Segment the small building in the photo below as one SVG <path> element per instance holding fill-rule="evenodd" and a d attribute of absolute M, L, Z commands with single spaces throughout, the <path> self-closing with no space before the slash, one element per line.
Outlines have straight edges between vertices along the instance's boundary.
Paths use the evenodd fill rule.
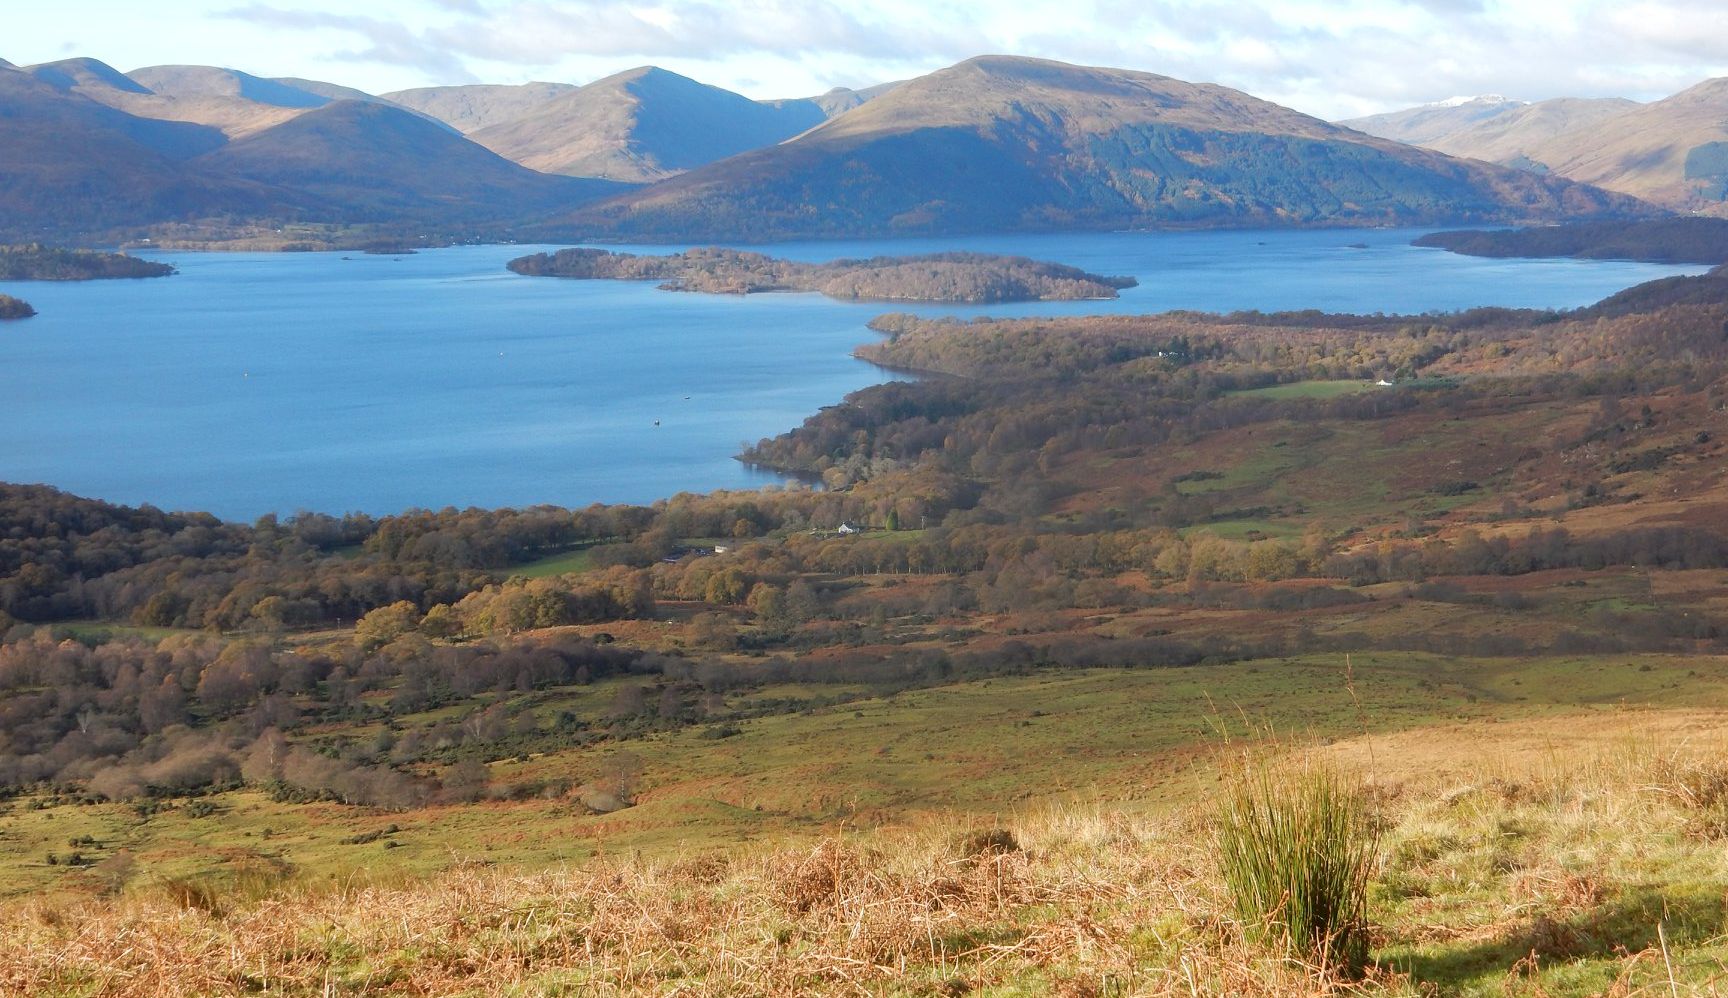
<path fill-rule="evenodd" d="M 724 544 L 716 544 L 713 548 L 713 553 L 717 555 L 727 553 L 732 550 L 732 545 Z"/>
<path fill-rule="evenodd" d="M 843 522 L 838 527 L 836 531 L 838 534 L 845 535 L 857 534 L 863 532 L 863 528 L 855 524 L 848 522 Z"/>

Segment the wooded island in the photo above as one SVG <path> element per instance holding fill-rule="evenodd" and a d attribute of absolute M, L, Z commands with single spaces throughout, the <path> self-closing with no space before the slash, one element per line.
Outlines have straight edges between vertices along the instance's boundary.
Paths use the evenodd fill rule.
<path fill-rule="evenodd" d="M 666 256 L 643 256 L 582 247 L 512 259 L 507 267 L 517 274 L 583 279 L 660 280 L 662 289 L 728 294 L 746 294 L 774 291 L 816 291 L 841 300 L 887 300 L 984 304 L 1025 301 L 1111 299 L 1138 282 L 1131 277 L 1104 277 L 1064 265 L 1016 257 L 957 252 L 907 257 L 877 257 L 863 260 L 843 259 L 820 264 L 780 259 L 757 253 L 718 248 L 697 249 Z"/>
<path fill-rule="evenodd" d="M 34 244 L 0 246 L 0 280 L 15 281 L 29 280 L 70 281 L 101 279 L 158 277 L 171 275 L 175 272 L 172 266 L 123 254 L 84 250 L 69 250 Z"/>

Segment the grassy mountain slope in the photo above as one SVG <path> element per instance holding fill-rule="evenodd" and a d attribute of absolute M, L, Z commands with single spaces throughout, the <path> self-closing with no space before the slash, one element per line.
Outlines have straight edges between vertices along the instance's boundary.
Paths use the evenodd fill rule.
<path fill-rule="evenodd" d="M 1487 95 L 1465 99 L 1457 98 L 1389 112 L 1340 121 L 1336 123 L 1378 137 L 1418 145 L 1429 145 L 1435 140 L 1458 131 L 1473 127 L 1528 106 L 1526 102 L 1497 95 Z"/>
<path fill-rule="evenodd" d="M 650 66 L 615 75 L 554 98 L 525 117 L 475 130 L 472 139 L 508 158 L 542 172 L 639 182 L 661 179 L 738 153 L 778 143 L 822 122 L 826 115 L 814 101 L 763 103 Z"/>
<path fill-rule="evenodd" d="M 1339 124 L 1376 136 L 1417 145 L 1452 155 L 1545 172 L 1548 165 L 1533 158 L 1530 151 L 1558 136 L 1593 125 L 1639 107 L 1636 102 L 1619 98 L 1560 98 L 1531 103 L 1486 96 L 1458 103 L 1447 102 L 1344 121 Z"/>
<path fill-rule="evenodd" d="M 836 87 L 825 93 L 809 100 L 814 102 L 827 116 L 831 118 L 868 102 L 902 85 L 906 81 L 894 81 L 860 89 Z"/>
<path fill-rule="evenodd" d="M 199 161 L 213 171 L 304 191 L 341 206 L 344 220 L 387 220 L 402 214 L 453 219 L 505 219 L 551 206 L 575 204 L 616 189 L 612 184 L 548 176 L 520 167 L 409 111 L 375 103 L 340 101 L 214 151 Z"/>
<path fill-rule="evenodd" d="M 1344 129 L 1230 89 L 1142 73 L 1008 57 L 982 57 L 910 82 L 785 144 L 745 153 L 562 219 L 575 230 L 648 238 L 775 238 L 1176 225 L 1406 224 L 1451 219 L 1559 218 L 1648 211 L 1634 201 L 1572 183 L 1459 160 Z"/>
<path fill-rule="evenodd" d="M 258 103 L 287 108 L 304 109 L 318 108 L 330 103 L 331 98 L 281 82 L 262 78 L 236 70 L 218 67 L 185 65 L 163 65 L 133 70 L 128 76 L 151 92 L 166 97 L 237 97 Z"/>
<path fill-rule="evenodd" d="M 1617 98 L 1588 99 L 1580 98 L 1558 98 L 1519 107 L 1476 124 L 1420 144 L 1448 154 L 1541 171 L 1549 167 L 1532 156 L 1532 151 L 1559 136 L 1582 129 L 1590 129 L 1639 107 L 1638 102 Z"/>
<path fill-rule="evenodd" d="M 160 93 L 94 59 L 78 58 L 30 67 L 25 71 L 60 91 L 75 94 L 138 118 L 189 123 L 211 127 L 222 134 L 209 136 L 204 146 L 195 150 L 200 153 L 220 144 L 223 137 L 236 138 L 279 124 L 311 107 L 302 100 L 285 104 L 259 101 L 243 95 L 241 84 L 229 70 L 207 70 L 229 86 L 176 87 L 174 74 L 164 72 L 165 90 Z M 159 67 L 159 69 L 204 69 L 200 67 Z"/>
<path fill-rule="evenodd" d="M 150 90 L 99 60 L 82 57 L 30 66 L 24 71 L 45 83 L 63 91 L 86 89 L 109 89 L 136 94 L 149 94 Z"/>
<path fill-rule="evenodd" d="M 278 77 L 265 81 L 331 100 L 354 100 L 389 103 L 385 99 L 351 87 L 320 81 L 291 77 Z"/>
<path fill-rule="evenodd" d="M 1678 210 L 1728 211 L 1728 78 L 1711 79 L 1673 96 L 1566 133 L 1534 146 L 1529 155 L 1565 177 L 1634 195 Z"/>
<path fill-rule="evenodd" d="M 521 85 L 473 85 L 419 88 L 389 93 L 382 96 L 391 102 L 437 118 L 464 134 L 517 119 L 540 109 L 554 99 L 579 89 L 573 85 L 544 82 L 535 82 Z"/>

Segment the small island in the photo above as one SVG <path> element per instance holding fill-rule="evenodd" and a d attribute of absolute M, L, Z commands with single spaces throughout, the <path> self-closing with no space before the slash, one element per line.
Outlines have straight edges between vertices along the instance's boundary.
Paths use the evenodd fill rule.
<path fill-rule="evenodd" d="M 815 291 L 836 299 L 987 304 L 1024 301 L 1114 299 L 1120 289 L 1136 286 L 1134 278 L 1097 276 L 1070 266 L 1016 257 L 960 252 L 904 257 L 879 257 L 863 260 L 843 259 L 821 264 L 784 260 L 757 253 L 717 248 L 697 249 L 666 256 L 647 256 L 585 248 L 572 248 L 510 260 L 508 268 L 517 274 L 581 279 L 658 280 L 664 290 L 743 295 L 771 291 Z"/>
<path fill-rule="evenodd" d="M 1458 254 L 1491 258 L 1567 258 L 1632 261 L 1667 264 L 1728 264 L 1728 219 L 1691 216 L 1638 221 L 1594 222 L 1515 229 L 1442 231 L 1428 234 L 1413 240 L 1414 246 L 1444 249 Z"/>
<path fill-rule="evenodd" d="M 27 318 L 37 314 L 34 308 L 24 301 L 20 299 L 6 295 L 0 294 L 0 320 L 7 320 Z"/>
<path fill-rule="evenodd" d="M 77 281 L 101 279 L 141 278 L 169 276 L 175 272 L 172 266 L 123 254 L 83 250 L 70 250 L 34 244 L 0 246 L 0 281 Z"/>

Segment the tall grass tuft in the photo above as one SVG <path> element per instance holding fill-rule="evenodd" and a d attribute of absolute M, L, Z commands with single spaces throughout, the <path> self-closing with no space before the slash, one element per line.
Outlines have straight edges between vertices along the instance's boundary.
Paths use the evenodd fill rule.
<path fill-rule="evenodd" d="M 1362 788 L 1327 765 L 1310 762 L 1290 771 L 1261 762 L 1246 764 L 1231 780 L 1219 810 L 1218 855 L 1227 891 L 1249 938 L 1350 977 L 1360 976 L 1368 961 L 1367 889 L 1379 850 L 1377 824 Z"/>

